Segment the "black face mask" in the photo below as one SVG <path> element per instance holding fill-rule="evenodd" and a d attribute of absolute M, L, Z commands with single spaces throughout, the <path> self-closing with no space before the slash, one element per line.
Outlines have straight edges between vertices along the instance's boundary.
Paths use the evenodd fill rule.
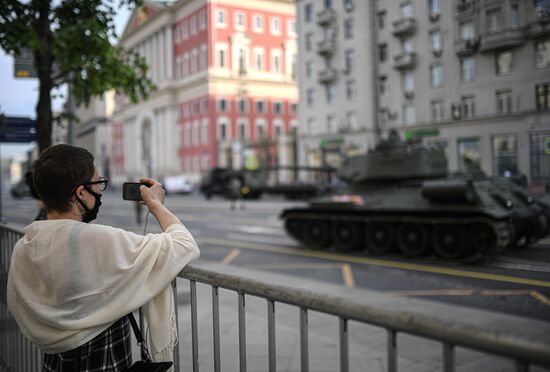
<path fill-rule="evenodd" d="M 99 194 L 95 192 L 86 186 L 84 186 L 87 191 L 94 196 L 95 200 L 95 203 L 92 209 L 88 208 L 84 202 L 75 195 L 76 198 L 81 205 L 84 209 L 85 210 L 85 214 L 83 215 L 82 222 L 87 223 L 88 223 L 96 219 L 100 207 L 102 203 L 101 202 L 101 194 Z"/>

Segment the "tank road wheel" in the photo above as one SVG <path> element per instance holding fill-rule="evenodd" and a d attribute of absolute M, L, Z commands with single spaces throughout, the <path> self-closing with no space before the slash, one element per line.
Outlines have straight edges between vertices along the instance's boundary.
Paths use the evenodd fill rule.
<path fill-rule="evenodd" d="M 284 225 L 286 231 L 295 239 L 299 241 L 303 241 L 303 236 L 305 221 L 294 218 L 290 218 L 290 219 L 285 220 Z"/>
<path fill-rule="evenodd" d="M 330 225 L 328 221 L 320 220 L 311 220 L 306 223 L 304 233 L 305 239 L 308 244 L 313 246 L 325 248 L 330 246 L 331 242 L 330 229 Z"/>
<path fill-rule="evenodd" d="M 494 252 L 496 248 L 496 242 L 497 244 L 495 233 L 491 227 L 491 226 L 485 223 L 476 223 L 469 226 L 468 230 L 469 246 L 469 250 L 468 255 L 477 255 L 479 254 L 484 255 L 490 252 Z"/>
<path fill-rule="evenodd" d="M 397 244 L 399 249 L 404 255 L 412 257 L 423 255 L 427 250 L 428 244 L 428 233 L 426 228 L 427 227 L 419 223 L 404 223 L 399 226 L 397 233 Z"/>
<path fill-rule="evenodd" d="M 332 230 L 332 239 L 334 244 L 338 251 L 350 251 L 355 250 L 361 248 L 363 243 L 364 225 L 360 223 L 356 222 L 346 221 L 342 221 L 333 223 Z"/>
<path fill-rule="evenodd" d="M 367 225 L 366 236 L 367 250 L 375 254 L 384 254 L 392 251 L 394 242 L 394 236 L 395 230 L 393 226 L 389 223 L 379 222 L 374 222 Z"/>
<path fill-rule="evenodd" d="M 435 227 L 433 234 L 433 240 L 432 242 L 434 250 L 440 257 L 453 259 L 462 257 L 465 252 L 465 246 L 463 236 L 463 229 L 457 226 L 451 225 L 440 225 Z"/>

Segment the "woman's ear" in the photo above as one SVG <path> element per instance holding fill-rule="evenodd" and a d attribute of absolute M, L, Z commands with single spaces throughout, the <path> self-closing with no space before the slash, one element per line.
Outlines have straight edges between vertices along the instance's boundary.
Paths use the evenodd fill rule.
<path fill-rule="evenodd" d="M 83 194 L 84 186 L 80 185 L 81 186 L 78 186 L 75 190 L 74 194 L 80 198 L 81 200 L 83 196 Z"/>

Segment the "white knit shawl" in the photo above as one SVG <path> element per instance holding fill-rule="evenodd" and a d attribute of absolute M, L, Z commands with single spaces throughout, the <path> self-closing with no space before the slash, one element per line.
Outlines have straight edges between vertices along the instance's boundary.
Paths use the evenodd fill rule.
<path fill-rule="evenodd" d="M 174 325 L 174 301 L 170 283 L 184 267 L 199 257 L 199 250 L 193 237 L 183 225 L 176 224 L 169 226 L 164 233 L 143 236 L 120 229 L 96 224 L 87 224 L 77 221 L 64 219 L 34 222 L 25 229 L 25 235 L 15 246 L 8 278 L 7 295 L 8 307 L 24 335 L 46 353 L 59 353 L 73 349 L 89 341 L 109 327 L 113 322 L 144 305 L 150 336 L 150 350 L 155 360 L 170 360 L 177 338 Z"/>

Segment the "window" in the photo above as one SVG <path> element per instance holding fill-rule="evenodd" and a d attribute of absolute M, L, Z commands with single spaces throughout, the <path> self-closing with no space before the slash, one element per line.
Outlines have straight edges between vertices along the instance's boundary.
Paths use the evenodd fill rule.
<path fill-rule="evenodd" d="M 206 97 L 205 96 L 202 100 L 202 112 L 204 113 L 208 113 L 208 106 L 209 108 L 208 98 Z"/>
<path fill-rule="evenodd" d="M 379 79 L 379 89 L 380 95 L 385 96 L 389 94 L 389 82 L 387 76 L 380 76 Z"/>
<path fill-rule="evenodd" d="M 353 49 L 349 49 L 345 51 L 345 71 L 346 73 L 350 73 L 354 71 L 355 65 L 355 54 Z"/>
<path fill-rule="evenodd" d="M 206 10 L 201 10 L 199 17 L 199 25 L 201 30 L 205 30 L 206 29 L 207 19 L 207 15 Z"/>
<path fill-rule="evenodd" d="M 536 65 L 536 67 L 540 69 L 543 68 L 550 67 L 550 39 L 545 40 L 541 41 L 535 43 Z"/>
<path fill-rule="evenodd" d="M 513 3 L 512 5 L 511 3 L 510 14 L 510 23 L 511 27 L 516 28 L 519 26 L 519 15 L 520 17 L 519 10 L 519 4 L 517 3 Z"/>
<path fill-rule="evenodd" d="M 379 62 L 381 62 L 382 63 L 387 61 L 388 59 L 388 45 L 386 44 L 380 44 L 379 47 Z"/>
<path fill-rule="evenodd" d="M 313 4 L 311 3 L 307 3 L 309 4 L 305 4 L 304 9 L 304 19 L 306 23 L 312 22 L 314 13 Z"/>
<path fill-rule="evenodd" d="M 281 136 L 282 130 L 283 122 L 282 124 L 281 120 L 274 120 L 273 123 L 272 128 L 273 126 L 274 134 L 275 138 L 277 138 Z"/>
<path fill-rule="evenodd" d="M 295 37 L 296 35 L 297 30 L 296 25 L 296 21 L 292 20 L 290 21 L 288 21 L 287 31 L 287 35 L 290 37 Z"/>
<path fill-rule="evenodd" d="M 205 145 L 208 144 L 208 138 L 209 122 L 207 118 L 204 118 L 202 121 L 201 137 L 202 143 L 203 144 Z"/>
<path fill-rule="evenodd" d="M 353 0 L 345 0 L 343 1 L 345 9 L 349 11 L 353 10 Z"/>
<path fill-rule="evenodd" d="M 432 51 L 437 52 L 441 51 L 443 46 L 442 45 L 442 38 L 441 33 L 439 30 L 435 30 L 430 32 L 430 42 Z"/>
<path fill-rule="evenodd" d="M 412 18 L 413 16 L 413 11 L 412 4 L 409 2 L 405 2 L 400 5 L 400 9 L 401 17 L 406 18 Z"/>
<path fill-rule="evenodd" d="M 350 17 L 344 20 L 344 36 L 346 39 L 350 39 L 353 38 L 354 30 L 354 22 L 353 18 Z"/>
<path fill-rule="evenodd" d="M 405 53 L 410 53 L 414 52 L 414 42 L 412 38 L 410 38 L 402 40 L 402 51 Z"/>
<path fill-rule="evenodd" d="M 475 76 L 475 61 L 474 57 L 466 57 L 461 59 L 460 63 L 461 69 L 461 81 L 464 82 L 469 82 L 474 80 Z"/>
<path fill-rule="evenodd" d="M 263 100 L 260 100 L 256 101 L 256 112 L 260 114 L 263 114 L 265 111 L 265 102 Z"/>
<path fill-rule="evenodd" d="M 247 69 L 246 62 L 246 53 L 245 49 L 241 48 L 239 48 L 238 53 L 238 68 L 239 74 L 246 74 Z"/>
<path fill-rule="evenodd" d="M 467 95 L 469 96 L 465 96 L 461 97 L 462 115 L 463 118 L 471 118 L 475 116 L 475 97 L 472 95 Z"/>
<path fill-rule="evenodd" d="M 537 84 L 535 90 L 536 90 L 536 94 L 537 110 L 549 110 L 550 108 L 550 83 L 545 83 L 543 84 Z"/>
<path fill-rule="evenodd" d="M 329 85 L 327 85 L 325 89 L 326 91 L 326 97 L 327 103 L 332 103 L 334 99 L 335 95 L 335 86 L 331 84 Z"/>
<path fill-rule="evenodd" d="M 493 171 L 494 175 L 501 176 L 513 175 L 518 173 L 518 154 L 517 137 L 514 135 L 497 135 L 492 138 L 493 154 Z"/>
<path fill-rule="evenodd" d="M 192 144 L 196 146 L 197 145 L 199 145 L 199 121 L 197 120 L 195 120 L 193 124 L 193 133 Z"/>
<path fill-rule="evenodd" d="M 444 104 L 442 100 L 432 100 L 430 103 L 430 107 L 431 119 L 432 121 L 437 122 L 442 121 L 444 117 Z"/>
<path fill-rule="evenodd" d="M 435 63 L 430 66 L 431 84 L 433 88 L 441 87 L 443 84 L 443 66 L 439 63 Z"/>
<path fill-rule="evenodd" d="M 411 104 L 406 104 L 403 106 L 403 110 L 404 124 L 408 126 L 413 125 L 415 124 L 416 120 L 415 107 Z"/>
<path fill-rule="evenodd" d="M 240 30 L 244 30 L 245 28 L 245 15 L 241 12 L 236 12 L 235 15 L 235 29 Z"/>
<path fill-rule="evenodd" d="M 377 19 L 378 27 L 381 31 L 382 30 L 386 29 L 387 25 L 387 15 L 386 11 L 382 11 L 377 14 Z"/>
<path fill-rule="evenodd" d="M 184 146 L 188 148 L 191 142 L 191 124 L 188 122 L 184 124 Z"/>
<path fill-rule="evenodd" d="M 315 71 L 315 65 L 313 61 L 307 61 L 306 64 L 306 77 L 310 79 L 314 77 Z"/>
<path fill-rule="evenodd" d="M 412 72 L 408 71 L 403 74 L 403 90 L 406 92 L 414 92 L 414 77 Z"/>
<path fill-rule="evenodd" d="M 305 36 L 305 47 L 306 51 L 310 51 L 312 50 L 313 42 L 313 33 L 306 33 Z"/>
<path fill-rule="evenodd" d="M 290 106 L 291 112 L 292 114 L 296 114 L 297 113 L 298 105 L 299 104 L 293 103 Z"/>
<path fill-rule="evenodd" d="M 438 0 L 429 0 L 429 15 L 431 15 L 431 16 L 440 14 L 440 1 Z"/>
<path fill-rule="evenodd" d="M 228 110 L 228 102 L 226 99 L 222 98 L 223 99 L 218 99 L 218 112 L 227 112 Z"/>
<path fill-rule="evenodd" d="M 496 112 L 499 114 L 507 114 L 512 112 L 512 94 L 511 90 L 507 89 L 506 90 L 502 90 L 496 91 Z"/>
<path fill-rule="evenodd" d="M 308 118 L 307 121 L 307 133 L 311 134 L 315 134 L 316 124 L 315 119 L 313 118 Z"/>
<path fill-rule="evenodd" d="M 216 13 L 216 25 L 219 27 L 224 27 L 226 26 L 225 15 L 225 11 L 223 10 L 217 10 Z"/>
<path fill-rule="evenodd" d="M 465 22 L 460 25 L 460 32 L 461 40 L 465 41 L 466 40 L 473 40 L 475 37 L 475 30 L 474 23 L 472 22 Z"/>
<path fill-rule="evenodd" d="M 225 68 L 226 66 L 226 50 L 224 49 L 219 49 L 218 52 L 218 66 L 221 68 Z"/>
<path fill-rule="evenodd" d="M 254 52 L 255 69 L 258 71 L 262 71 L 264 68 L 264 51 L 261 49 L 256 49 Z"/>
<path fill-rule="evenodd" d="M 224 140 L 228 138 L 228 124 L 226 120 L 220 119 L 218 122 L 218 126 L 219 130 L 218 135 L 219 135 L 219 139 Z"/>
<path fill-rule="evenodd" d="M 511 73 L 512 69 L 512 51 L 502 51 L 496 53 L 496 74 L 499 76 L 505 75 L 509 75 Z"/>
<path fill-rule="evenodd" d="M 328 9 L 332 8 L 333 2 L 333 0 L 324 0 L 324 6 L 327 10 Z"/>
<path fill-rule="evenodd" d="M 241 119 L 238 121 L 239 139 L 243 140 L 246 139 L 247 135 L 247 123 L 246 119 Z"/>
<path fill-rule="evenodd" d="M 196 48 L 192 50 L 191 65 L 191 73 L 195 73 L 197 71 L 198 65 L 198 60 L 199 54 L 197 49 Z"/>
<path fill-rule="evenodd" d="M 466 171 L 480 168 L 480 160 L 481 156 L 480 145 L 480 140 L 477 138 L 463 138 L 458 140 L 458 152 L 459 170 Z"/>
<path fill-rule="evenodd" d="M 281 31 L 280 24 L 280 19 L 275 17 L 273 18 L 271 18 L 271 33 L 274 35 L 280 35 Z"/>
<path fill-rule="evenodd" d="M 500 18 L 501 16 L 501 10 L 499 9 L 495 9 L 493 10 L 487 11 L 486 15 L 487 29 L 488 32 L 494 32 L 499 30 L 501 26 Z"/>
<path fill-rule="evenodd" d="M 190 31 L 192 35 L 195 35 L 197 33 L 198 29 L 198 27 L 197 16 L 193 16 L 192 15 L 190 23 L 191 21 Z"/>
<path fill-rule="evenodd" d="M 263 16 L 259 15 L 254 15 L 253 22 L 253 31 L 256 32 L 263 32 Z"/>
<path fill-rule="evenodd" d="M 308 89 L 306 94 L 307 98 L 307 103 L 308 107 L 309 107 L 313 106 L 314 102 L 315 89 Z"/>
<path fill-rule="evenodd" d="M 247 100 L 243 98 L 240 98 L 238 102 L 238 111 L 240 114 L 248 112 L 247 111 Z"/>
<path fill-rule="evenodd" d="M 206 68 L 208 64 L 208 51 L 206 43 L 201 46 L 200 67 L 201 70 L 207 69 Z"/>
<path fill-rule="evenodd" d="M 200 112 L 200 103 L 199 101 L 195 101 L 192 103 L 193 113 L 194 115 L 198 115 Z"/>
<path fill-rule="evenodd" d="M 281 61 L 280 63 L 281 57 L 280 52 L 279 50 L 275 50 L 271 52 L 272 58 L 271 65 L 271 69 L 273 73 L 277 73 L 277 74 L 281 72 Z"/>
<path fill-rule="evenodd" d="M 277 115 L 279 115 L 283 113 L 283 106 L 282 102 L 274 102 L 273 105 L 273 113 Z"/>
<path fill-rule="evenodd" d="M 350 80 L 346 82 L 346 95 L 347 99 L 351 100 L 355 98 L 357 94 L 356 89 L 356 84 L 355 80 Z"/>
<path fill-rule="evenodd" d="M 256 127 L 257 133 L 256 138 L 259 139 L 263 139 L 266 137 L 266 133 L 265 126 L 266 128 L 265 121 L 261 119 L 257 119 L 259 120 L 256 120 Z"/>
<path fill-rule="evenodd" d="M 184 21 L 182 27 L 182 36 L 183 40 L 187 40 L 189 36 L 189 30 L 188 21 Z"/>

